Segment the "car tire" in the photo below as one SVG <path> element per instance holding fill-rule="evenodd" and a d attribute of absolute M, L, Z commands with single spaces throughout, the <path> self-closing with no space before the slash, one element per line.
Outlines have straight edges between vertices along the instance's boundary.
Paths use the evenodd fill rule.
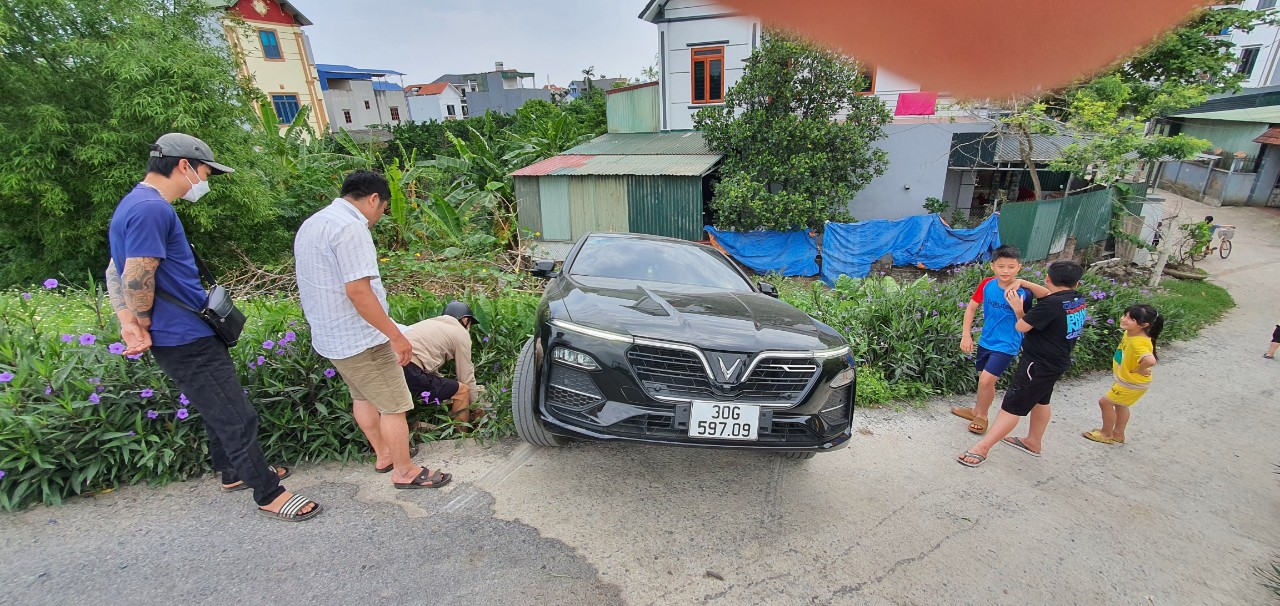
<path fill-rule="evenodd" d="M 806 460 L 814 458 L 816 456 L 816 452 L 810 451 L 804 452 L 784 452 L 779 454 L 782 458 L 792 460 Z"/>
<path fill-rule="evenodd" d="M 569 439 L 550 433 L 543 427 L 535 406 L 537 391 L 535 351 L 535 337 L 529 340 L 522 349 L 516 362 L 512 392 L 512 415 L 517 435 L 524 441 L 535 446 L 552 447 L 560 447 L 568 444 Z"/>

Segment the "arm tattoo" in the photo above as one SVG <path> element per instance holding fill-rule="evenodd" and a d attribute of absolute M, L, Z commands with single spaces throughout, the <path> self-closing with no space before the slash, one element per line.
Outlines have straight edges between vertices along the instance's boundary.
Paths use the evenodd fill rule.
<path fill-rule="evenodd" d="M 139 318 L 150 318 L 154 304 L 155 286 L 155 274 L 160 260 L 156 258 L 142 257 L 126 258 L 122 279 L 124 287 L 123 293 L 127 307 Z"/>
<path fill-rule="evenodd" d="M 105 275 L 108 295 L 114 311 L 119 311 L 127 308 L 124 298 L 123 287 L 123 283 L 120 274 L 112 258 L 106 270 Z"/>

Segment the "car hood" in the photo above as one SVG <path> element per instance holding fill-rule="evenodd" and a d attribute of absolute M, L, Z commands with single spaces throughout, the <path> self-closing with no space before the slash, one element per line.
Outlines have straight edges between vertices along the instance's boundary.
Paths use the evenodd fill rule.
<path fill-rule="evenodd" d="M 574 323 L 637 337 L 692 344 L 704 349 L 740 352 L 757 352 L 767 350 L 805 351 L 829 349 L 846 345 L 846 341 L 838 333 L 789 304 L 760 293 L 713 290 L 661 283 L 637 283 L 631 280 L 574 276 L 557 279 L 558 285 L 548 292 L 548 301 L 553 317 L 565 317 Z"/>

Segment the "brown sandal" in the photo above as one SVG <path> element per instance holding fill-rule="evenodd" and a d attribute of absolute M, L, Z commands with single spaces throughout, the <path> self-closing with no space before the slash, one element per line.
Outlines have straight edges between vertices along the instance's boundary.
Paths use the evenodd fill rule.
<path fill-rule="evenodd" d="M 953 407 L 949 410 L 955 415 L 965 419 L 971 421 L 976 417 L 974 410 L 975 409 L 962 407 Z"/>
<path fill-rule="evenodd" d="M 967 429 L 972 433 L 980 435 L 984 434 L 988 426 L 988 419 L 984 417 L 979 417 L 975 416 Z"/>

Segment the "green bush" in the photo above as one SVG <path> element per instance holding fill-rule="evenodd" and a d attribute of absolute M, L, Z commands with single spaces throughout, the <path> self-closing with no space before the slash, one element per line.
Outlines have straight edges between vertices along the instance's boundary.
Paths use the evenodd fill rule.
<path fill-rule="evenodd" d="M 10 509 L 36 502 L 57 503 L 68 496 L 104 488 L 145 482 L 164 483 L 209 471 L 207 448 L 199 418 L 148 355 L 133 361 L 115 353 L 118 333 L 103 297 L 93 292 L 43 290 L 39 292 L 0 294 L 0 476 L 0 507 Z M 233 354 L 242 382 L 260 416 L 260 441 L 272 461 L 347 460 L 359 457 L 368 447 L 351 416 L 349 395 L 326 361 L 310 348 L 308 330 L 296 301 L 283 300 L 251 300 L 241 304 L 251 322 Z M 481 421 L 475 434 L 486 439 L 511 432 L 509 392 L 515 355 L 531 331 L 537 297 L 516 292 L 501 298 L 464 297 L 473 307 L 480 325 L 472 330 L 478 383 L 490 386 L 482 402 L 494 413 Z M 392 316 L 407 324 L 439 314 L 445 300 L 420 292 L 391 299 Z M 412 419 L 438 427 L 419 436 L 427 441 L 458 436 L 463 429 L 449 419 L 443 407 L 417 407 Z"/>
<path fill-rule="evenodd" d="M 860 366 L 858 404 L 876 404 L 891 400 L 910 400 L 934 395 L 969 393 L 977 389 L 972 355 L 959 352 L 964 309 L 979 281 L 988 275 L 986 264 L 972 264 L 949 270 L 941 280 L 926 276 L 904 284 L 888 276 L 871 276 L 861 279 L 841 278 L 833 290 L 813 281 L 778 280 L 782 298 L 836 329 L 848 339 Z M 1121 335 L 1118 322 L 1128 305 L 1144 302 L 1153 304 L 1168 318 L 1162 342 L 1191 338 L 1235 304 L 1224 289 L 1204 282 L 1166 281 L 1166 289 L 1153 292 L 1140 285 L 1123 283 L 1088 272 L 1078 290 L 1088 298 L 1089 311 L 1087 327 L 1074 349 L 1071 376 L 1110 368 L 1112 357 Z M 1021 277 L 1041 284 L 1044 280 L 1043 266 L 1026 266 Z M 975 319 L 975 328 L 981 330 L 981 317 Z"/>

